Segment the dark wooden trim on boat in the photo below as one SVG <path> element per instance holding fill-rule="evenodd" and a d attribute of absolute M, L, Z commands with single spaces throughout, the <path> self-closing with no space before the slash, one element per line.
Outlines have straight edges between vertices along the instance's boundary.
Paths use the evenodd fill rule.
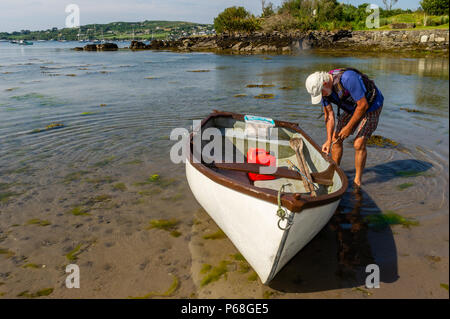
<path fill-rule="evenodd" d="M 328 180 L 332 178 L 334 171 L 337 172 L 342 181 L 342 187 L 334 193 L 313 197 L 299 193 L 283 193 L 281 197 L 282 205 L 291 211 L 297 213 L 301 212 L 304 208 L 308 208 L 320 206 L 333 202 L 341 198 L 348 186 L 348 180 L 341 168 L 328 156 L 321 152 L 321 148 L 295 123 L 275 120 L 276 127 L 283 127 L 291 129 L 301 134 L 323 157 L 330 165 L 324 172 L 315 173 L 317 178 Z M 204 175 L 216 182 L 222 185 L 230 188 L 234 190 L 272 203 L 277 205 L 277 198 L 278 192 L 274 190 L 270 189 L 256 187 L 252 185 L 247 185 L 231 179 L 202 163 L 195 163 L 193 160 L 193 133 L 191 133 L 189 146 L 190 150 L 188 159 L 191 165 Z M 201 121 L 202 127 L 213 118 L 218 117 L 231 117 L 236 120 L 243 121 L 245 115 L 229 112 L 223 112 L 214 110 L 214 112 Z"/>
<path fill-rule="evenodd" d="M 252 163 L 224 163 L 214 162 L 210 164 L 203 164 L 208 167 L 208 168 L 230 170 L 260 174 L 260 169 L 264 167 L 266 168 L 268 167 L 260 164 Z M 315 183 L 327 186 L 333 186 L 332 178 L 334 170 L 330 169 L 326 169 L 330 171 L 328 172 L 311 173 L 312 181 Z M 277 167 L 275 172 L 267 175 L 269 175 L 280 178 L 285 178 L 299 180 L 303 180 L 303 177 L 297 172 L 284 167 Z M 324 177 L 325 173 L 330 178 Z M 331 176 L 329 176 L 330 174 L 331 171 Z"/>

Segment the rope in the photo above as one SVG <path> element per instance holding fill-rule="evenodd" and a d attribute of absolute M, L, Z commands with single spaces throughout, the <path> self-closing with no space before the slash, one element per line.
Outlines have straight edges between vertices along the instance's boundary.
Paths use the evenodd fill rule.
<path fill-rule="evenodd" d="M 279 229 L 283 230 L 283 231 L 288 229 L 291 227 L 292 223 L 291 216 L 287 217 L 286 216 L 286 210 L 282 208 L 281 203 L 281 193 L 284 192 L 284 188 L 287 186 L 292 186 L 291 182 L 287 184 L 283 184 L 280 188 L 277 199 L 278 200 L 278 204 L 277 215 L 280 219 L 279 218 L 278 225 Z M 288 218 L 287 226 L 284 228 L 280 226 L 280 222 L 286 220 L 284 219 Z"/>
<path fill-rule="evenodd" d="M 301 172 L 299 168 L 293 164 L 290 160 L 287 160 L 287 161 L 291 168 L 297 171 L 301 176 L 307 180 L 307 182 L 313 186 L 315 190 L 316 190 L 320 189 L 310 180 L 309 180 L 307 176 Z"/>

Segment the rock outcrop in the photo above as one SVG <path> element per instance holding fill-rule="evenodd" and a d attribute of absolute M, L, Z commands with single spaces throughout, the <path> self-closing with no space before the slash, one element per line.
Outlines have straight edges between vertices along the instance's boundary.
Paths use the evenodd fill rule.
<path fill-rule="evenodd" d="M 151 50 L 200 51 L 226 52 L 239 54 L 266 53 L 288 54 L 293 52 L 312 49 L 339 49 L 361 51 L 380 51 L 398 52 L 419 50 L 420 51 L 436 51 L 448 53 L 449 39 L 449 30 L 388 30 L 360 31 L 340 30 L 338 31 L 311 31 L 275 32 L 267 33 L 261 32 L 225 34 L 200 37 L 186 37 L 175 40 L 152 40 L 149 45 L 139 41 L 132 41 L 129 49 L 134 50 Z M 110 43 L 97 45 L 88 45 L 84 46 L 84 51 L 105 51 L 118 50 L 117 45 Z"/>
<path fill-rule="evenodd" d="M 150 49 L 168 49 L 182 51 L 227 51 L 233 53 L 262 53 L 266 52 L 279 53 L 290 53 L 294 51 L 307 50 L 315 48 L 332 49 L 376 50 L 387 51 L 394 50 L 398 51 L 419 50 L 439 50 L 448 52 L 449 40 L 449 30 L 397 30 L 375 31 L 360 31 L 341 30 L 337 31 L 327 31 L 293 32 L 285 33 L 277 32 L 269 33 L 257 32 L 249 34 L 227 34 L 203 37 L 188 37 L 173 41 L 160 41 L 156 44 L 147 46 Z"/>
<path fill-rule="evenodd" d="M 83 50 L 86 51 L 117 51 L 118 49 L 118 48 L 117 44 L 113 43 L 104 43 L 102 44 L 89 44 L 85 46 L 84 46 Z M 81 48 L 75 48 L 75 50 L 80 51 Z"/>

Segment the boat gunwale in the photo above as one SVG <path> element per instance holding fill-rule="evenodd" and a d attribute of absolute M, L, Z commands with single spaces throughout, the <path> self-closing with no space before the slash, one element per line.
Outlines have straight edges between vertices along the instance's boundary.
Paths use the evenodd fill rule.
<path fill-rule="evenodd" d="M 348 180 L 342 169 L 332 160 L 330 156 L 324 154 L 321 150 L 318 144 L 314 142 L 310 136 L 303 131 L 297 123 L 274 120 L 276 127 L 284 127 L 295 131 L 300 134 L 321 154 L 322 158 L 330 164 L 328 168 L 323 173 L 331 174 L 330 179 L 336 171 L 342 182 L 341 188 L 332 193 L 313 197 L 300 193 L 285 193 L 281 194 L 281 204 L 292 212 L 299 213 L 304 209 L 325 205 L 340 199 L 348 187 Z M 253 185 L 247 185 L 235 180 L 229 178 L 202 163 L 193 163 L 193 131 L 189 138 L 189 153 L 188 160 L 191 165 L 211 180 L 236 191 L 274 204 L 278 204 L 278 192 L 272 189 L 257 187 Z M 200 130 L 212 119 L 218 117 L 232 117 L 233 119 L 243 121 L 245 115 L 237 113 L 219 111 L 216 110 L 201 121 Z"/>

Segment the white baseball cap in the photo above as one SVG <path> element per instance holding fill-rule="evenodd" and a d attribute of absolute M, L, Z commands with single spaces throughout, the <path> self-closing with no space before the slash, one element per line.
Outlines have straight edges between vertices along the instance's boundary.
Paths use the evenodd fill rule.
<path fill-rule="evenodd" d="M 312 104 L 318 104 L 321 102 L 322 98 L 322 93 L 323 83 L 327 81 L 328 81 L 329 77 L 328 73 L 318 71 L 308 76 L 308 77 L 305 84 L 307 90 L 310 95 L 311 93 Z"/>

